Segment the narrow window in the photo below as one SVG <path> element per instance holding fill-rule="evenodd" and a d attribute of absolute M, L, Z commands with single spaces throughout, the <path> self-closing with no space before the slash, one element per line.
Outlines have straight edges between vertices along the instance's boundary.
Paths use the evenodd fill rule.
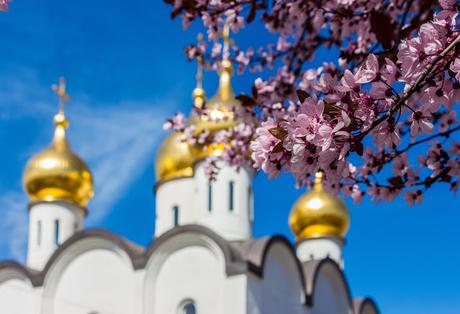
<path fill-rule="evenodd" d="M 59 245 L 60 244 L 59 241 L 59 234 L 60 232 L 59 227 L 60 229 L 59 221 L 57 218 L 54 222 L 55 228 L 54 239 L 55 245 Z"/>
<path fill-rule="evenodd" d="M 252 188 L 253 187 L 249 186 L 247 192 L 247 208 L 249 213 L 249 217 L 250 221 L 253 221 L 254 215 L 253 211 L 253 207 L 252 196 L 253 198 Z"/>
<path fill-rule="evenodd" d="M 229 211 L 233 212 L 234 210 L 234 183 L 235 182 L 231 181 L 229 183 L 229 196 L 228 194 L 229 200 Z"/>
<path fill-rule="evenodd" d="M 210 180 L 208 183 L 208 211 L 211 212 L 212 210 L 212 183 Z"/>
<path fill-rule="evenodd" d="M 178 226 L 179 224 L 179 208 L 177 205 L 173 207 L 173 222 L 174 226 Z"/>
<path fill-rule="evenodd" d="M 182 313 L 180 314 L 196 314 L 196 308 L 194 304 L 195 303 L 190 302 L 188 303 L 186 303 L 183 307 Z"/>
<path fill-rule="evenodd" d="M 42 222 L 39 220 L 37 223 L 37 246 L 40 247 L 41 245 L 42 229 Z"/>

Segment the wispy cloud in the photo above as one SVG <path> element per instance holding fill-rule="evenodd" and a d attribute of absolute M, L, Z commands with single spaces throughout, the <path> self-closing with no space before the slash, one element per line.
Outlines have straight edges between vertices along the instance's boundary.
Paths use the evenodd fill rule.
<path fill-rule="evenodd" d="M 5 249 L 8 251 L 5 255 L 11 258 L 21 261 L 25 261 L 27 239 L 28 219 L 28 214 L 26 206 L 27 202 L 23 193 L 16 191 L 3 192 L 0 198 L 0 210 L 2 213 L 2 219 L 0 219 L 0 228 L 2 235 L 0 238 L 0 247 Z"/>
<path fill-rule="evenodd" d="M 91 98 L 81 95 L 74 98 L 85 99 L 85 104 L 73 101 L 68 111 L 68 116 L 71 122 L 69 133 L 71 147 L 89 164 L 94 175 L 96 194 L 89 206 L 91 212 L 86 221 L 87 225 L 96 225 L 107 216 L 110 211 L 149 166 L 153 172 L 154 150 L 163 134 L 161 125 L 169 113 L 166 108 L 170 110 L 177 106 L 172 102 L 166 105 L 163 99 L 160 104 L 154 100 L 101 104 L 93 104 Z M 27 239 L 27 200 L 20 188 L 0 186 L 0 209 L 5 218 L 0 221 L 0 247 L 6 248 L 10 251 L 1 254 L 21 260 L 24 258 Z M 43 86 L 32 86 L 29 79 L 27 90 L 20 81 L 8 82 L 8 92 L 0 88 L 0 106 L 2 114 L 0 119 L 20 118 L 51 119 L 57 108 L 52 103 L 40 102 L 36 99 L 48 99 L 43 97 Z M 51 139 L 37 138 L 34 149 L 44 148 Z M 13 152 L 20 154 L 31 151 L 31 147 L 23 147 L 24 151 Z"/>
<path fill-rule="evenodd" d="M 72 144 L 76 151 L 84 157 L 90 165 L 94 175 L 96 191 L 95 197 L 91 204 L 91 214 L 88 218 L 88 224 L 94 224 L 104 218 L 116 202 L 125 195 L 126 191 L 139 177 L 146 167 L 151 167 L 153 172 L 154 150 L 162 134 L 161 126 L 165 118 L 166 114 L 162 108 L 143 103 L 129 103 L 112 106 L 105 106 L 101 109 L 91 110 L 82 110 L 72 118 L 76 126 L 69 132 L 75 132 Z"/>

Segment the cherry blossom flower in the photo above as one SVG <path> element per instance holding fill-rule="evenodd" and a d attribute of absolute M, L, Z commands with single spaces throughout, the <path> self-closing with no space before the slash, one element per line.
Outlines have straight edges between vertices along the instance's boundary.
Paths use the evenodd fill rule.
<path fill-rule="evenodd" d="M 404 200 L 408 202 L 409 206 L 411 207 L 415 204 L 420 204 L 423 199 L 423 196 L 422 191 L 417 189 L 418 190 L 411 190 L 405 193 Z"/>
<path fill-rule="evenodd" d="M 426 114 L 420 111 L 418 111 L 413 113 L 409 116 L 408 121 L 412 123 L 410 128 L 412 136 L 417 136 L 421 133 L 432 133 L 433 129 L 433 125 L 428 114 Z"/>
<path fill-rule="evenodd" d="M 181 113 L 177 113 L 175 116 L 169 119 L 164 123 L 163 128 L 165 130 L 172 130 L 179 131 L 184 129 L 186 120 L 185 121 L 185 116 Z"/>
<path fill-rule="evenodd" d="M 8 11 L 8 4 L 13 0 L 0 0 L 0 11 Z"/>
<path fill-rule="evenodd" d="M 258 19 L 272 35 L 267 43 L 259 47 L 245 47 L 233 41 L 228 56 L 238 67 L 238 74 L 258 72 L 253 85 L 244 90 L 242 111 L 235 114 L 242 119 L 239 125 L 217 133 L 196 132 L 174 120 L 169 121 L 169 128 L 181 130 L 190 144 L 226 143 L 220 159 L 237 167 L 252 167 L 265 172 L 273 179 L 282 171 L 291 172 L 299 186 L 307 184 L 312 173 L 320 169 L 324 171 L 329 191 L 341 192 L 358 202 L 367 195 L 375 202 L 391 201 L 398 197 L 404 198 L 411 206 L 422 201 L 424 192 L 435 184 L 448 184 L 452 191 L 457 191 L 459 179 L 460 146 L 453 138 L 460 130 L 460 123 L 456 118 L 460 97 L 460 42 L 458 2 L 454 0 L 427 1 L 413 0 L 408 7 L 398 0 L 380 1 L 335 0 L 331 1 L 274 0 L 268 7 L 263 0 L 247 1 L 198 0 L 192 4 L 181 1 L 174 2 L 175 16 L 181 16 L 186 25 L 200 19 L 208 30 L 209 44 L 201 43 L 185 49 L 189 58 L 204 57 L 207 68 L 217 69 L 222 57 L 222 46 L 218 39 L 222 26 L 225 22 L 236 32 Z M 208 160 L 209 176 L 217 174 L 218 160 Z M 423 152 L 415 163 L 412 154 L 417 147 Z M 337 51 L 339 55 L 322 53 L 326 49 Z"/>

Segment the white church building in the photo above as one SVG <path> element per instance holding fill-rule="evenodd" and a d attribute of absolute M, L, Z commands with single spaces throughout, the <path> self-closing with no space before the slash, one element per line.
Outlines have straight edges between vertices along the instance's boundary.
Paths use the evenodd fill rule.
<path fill-rule="evenodd" d="M 84 228 L 85 217 L 91 213 L 87 206 L 93 194 L 93 181 L 91 172 L 84 162 L 71 148 L 66 139 L 66 131 L 69 124 L 63 109 L 63 102 L 66 98 L 65 87 L 62 81 L 55 89 L 61 99 L 61 109 L 54 119 L 55 133 L 51 144 L 29 160 L 24 172 L 24 188 L 30 199 L 28 251 L 25 265 L 12 261 L 0 261 L 0 313 L 8 314 L 375 314 L 379 312 L 374 302 L 368 298 L 353 298 L 343 271 L 342 249 L 349 224 L 348 210 L 342 200 L 322 190 L 321 173 L 317 173 L 313 189 L 301 196 L 293 207 L 289 221 L 297 240 L 293 243 L 279 235 L 253 238 L 253 169 L 236 169 L 222 162 L 216 179 L 209 182 L 204 169 L 205 152 L 178 140 L 180 134 L 172 133 L 161 145 L 156 160 L 157 183 L 155 187 L 156 207 L 155 233 L 149 247 L 142 247 L 106 230 Z M 206 103 L 207 108 L 227 118 L 216 121 L 193 114 L 188 122 L 200 130 L 217 131 L 235 124 L 230 108 L 239 105 L 231 87 L 232 64 L 224 58 L 220 75 L 220 85 L 216 95 Z M 205 95 L 200 83 L 193 93 L 196 106 L 204 103 Z M 211 153 L 217 153 L 220 147 L 214 147 Z"/>

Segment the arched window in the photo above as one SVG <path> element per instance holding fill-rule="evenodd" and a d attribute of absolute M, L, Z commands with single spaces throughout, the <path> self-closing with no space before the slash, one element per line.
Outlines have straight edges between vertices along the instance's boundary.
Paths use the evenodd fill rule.
<path fill-rule="evenodd" d="M 178 313 L 183 314 L 196 314 L 196 309 L 195 304 L 191 301 L 187 301 L 182 307 L 181 311 Z"/>
<path fill-rule="evenodd" d="M 174 207 L 173 205 L 173 224 L 174 226 L 178 226 L 179 224 L 179 208 L 176 204 Z"/>

